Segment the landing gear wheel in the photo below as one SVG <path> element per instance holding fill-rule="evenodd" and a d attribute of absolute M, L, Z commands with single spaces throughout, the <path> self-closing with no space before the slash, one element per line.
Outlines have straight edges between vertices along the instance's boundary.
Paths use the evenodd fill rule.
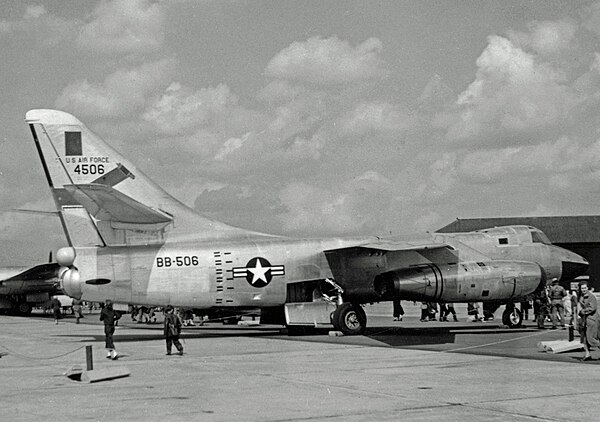
<path fill-rule="evenodd" d="M 15 309 L 16 312 L 21 315 L 27 315 L 31 314 L 32 310 L 32 308 L 30 304 L 26 302 L 20 302 L 16 304 Z"/>
<path fill-rule="evenodd" d="M 507 309 L 503 312 L 502 316 L 502 320 L 504 324 L 510 328 L 516 328 L 521 327 L 522 323 L 522 313 L 518 308 L 514 307 L 511 309 Z"/>
<path fill-rule="evenodd" d="M 359 304 L 344 303 L 335 310 L 332 320 L 334 326 L 337 330 L 341 331 L 346 335 L 362 335 L 366 328 L 366 320 L 367 320 L 365 312 Z"/>

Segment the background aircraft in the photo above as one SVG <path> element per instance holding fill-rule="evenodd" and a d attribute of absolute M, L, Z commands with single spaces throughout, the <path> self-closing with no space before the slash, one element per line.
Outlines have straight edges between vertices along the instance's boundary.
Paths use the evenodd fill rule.
<path fill-rule="evenodd" d="M 26 116 L 70 246 L 57 251 L 62 288 L 68 295 L 90 301 L 110 299 L 118 303 L 149 305 L 167 305 L 206 310 L 230 310 L 261 309 L 261 321 L 283 323 L 289 327 L 331 323 L 346 334 L 363 333 L 367 320 L 361 304 L 394 299 L 453 302 L 486 301 L 512 303 L 544 285 L 548 278 L 570 276 L 587 267 L 587 262 L 578 255 L 534 239 L 540 232 L 532 228 L 513 228 L 497 234 L 481 233 L 447 235 L 443 238 L 405 241 L 397 238 L 384 239 L 376 237 L 313 239 L 295 239 L 242 230 L 201 216 L 168 194 L 70 114 L 53 110 L 31 110 Z"/>
<path fill-rule="evenodd" d="M 27 315 L 31 313 L 33 307 L 41 305 L 50 300 L 52 295 L 62 294 L 58 273 L 60 266 L 56 263 L 47 263 L 28 268 L 0 268 L 0 310 L 18 313 L 16 314 Z"/>

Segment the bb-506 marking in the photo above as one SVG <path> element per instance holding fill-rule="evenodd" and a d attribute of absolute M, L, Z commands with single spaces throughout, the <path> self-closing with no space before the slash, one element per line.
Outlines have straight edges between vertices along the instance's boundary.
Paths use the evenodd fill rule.
<path fill-rule="evenodd" d="M 156 265 L 158 268 L 165 267 L 180 267 L 199 266 L 199 261 L 198 256 L 189 256 L 177 256 L 173 258 L 168 256 L 160 257 L 156 257 Z"/>

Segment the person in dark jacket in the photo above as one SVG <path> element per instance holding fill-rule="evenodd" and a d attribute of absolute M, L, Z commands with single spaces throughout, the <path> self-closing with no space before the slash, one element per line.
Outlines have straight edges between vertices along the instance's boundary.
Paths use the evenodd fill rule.
<path fill-rule="evenodd" d="M 118 354 L 115 348 L 113 340 L 113 336 L 115 329 L 115 323 L 119 316 L 117 312 L 113 308 L 111 300 L 106 300 L 105 304 L 100 314 L 100 321 L 104 321 L 105 335 L 105 347 L 107 350 L 107 356 L 105 357 L 115 360 L 118 358 Z"/>
<path fill-rule="evenodd" d="M 60 301 L 57 297 L 53 297 L 51 301 L 51 306 L 55 319 L 55 324 L 58 324 L 58 320 L 63 317 L 62 316 L 62 305 Z"/>
<path fill-rule="evenodd" d="M 179 338 L 181 331 L 181 321 L 178 316 L 174 314 L 174 310 L 172 306 L 168 305 L 165 309 L 164 326 L 164 333 L 166 341 L 167 355 L 171 355 L 172 344 L 174 344 L 178 351 L 179 355 L 183 355 L 183 347 L 180 342 Z"/>
<path fill-rule="evenodd" d="M 589 290 L 586 280 L 579 283 L 581 295 L 580 294 L 579 305 L 580 309 L 579 314 L 579 326 L 580 340 L 584 347 L 585 353 L 583 360 L 586 361 L 592 360 L 591 349 L 600 347 L 600 341 L 598 337 L 598 330 L 600 318 L 597 311 L 598 309 L 596 298 Z"/>
<path fill-rule="evenodd" d="M 557 328 L 557 324 L 560 324 L 563 328 L 565 325 L 565 315 L 563 303 L 564 299 L 566 295 L 566 291 L 559 283 L 557 278 L 552 278 L 552 284 L 549 290 L 550 305 L 551 309 L 552 328 L 555 329 Z"/>
<path fill-rule="evenodd" d="M 75 314 L 76 320 L 76 324 L 80 324 L 80 319 L 84 317 L 82 313 L 82 304 L 81 300 L 77 299 L 73 299 L 72 305 L 73 313 Z"/>

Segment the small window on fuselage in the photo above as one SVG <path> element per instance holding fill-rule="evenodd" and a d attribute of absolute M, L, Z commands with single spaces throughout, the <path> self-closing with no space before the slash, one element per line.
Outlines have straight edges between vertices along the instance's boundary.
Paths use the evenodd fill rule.
<path fill-rule="evenodd" d="M 508 238 L 499 238 L 498 241 L 499 245 L 508 245 Z"/>

